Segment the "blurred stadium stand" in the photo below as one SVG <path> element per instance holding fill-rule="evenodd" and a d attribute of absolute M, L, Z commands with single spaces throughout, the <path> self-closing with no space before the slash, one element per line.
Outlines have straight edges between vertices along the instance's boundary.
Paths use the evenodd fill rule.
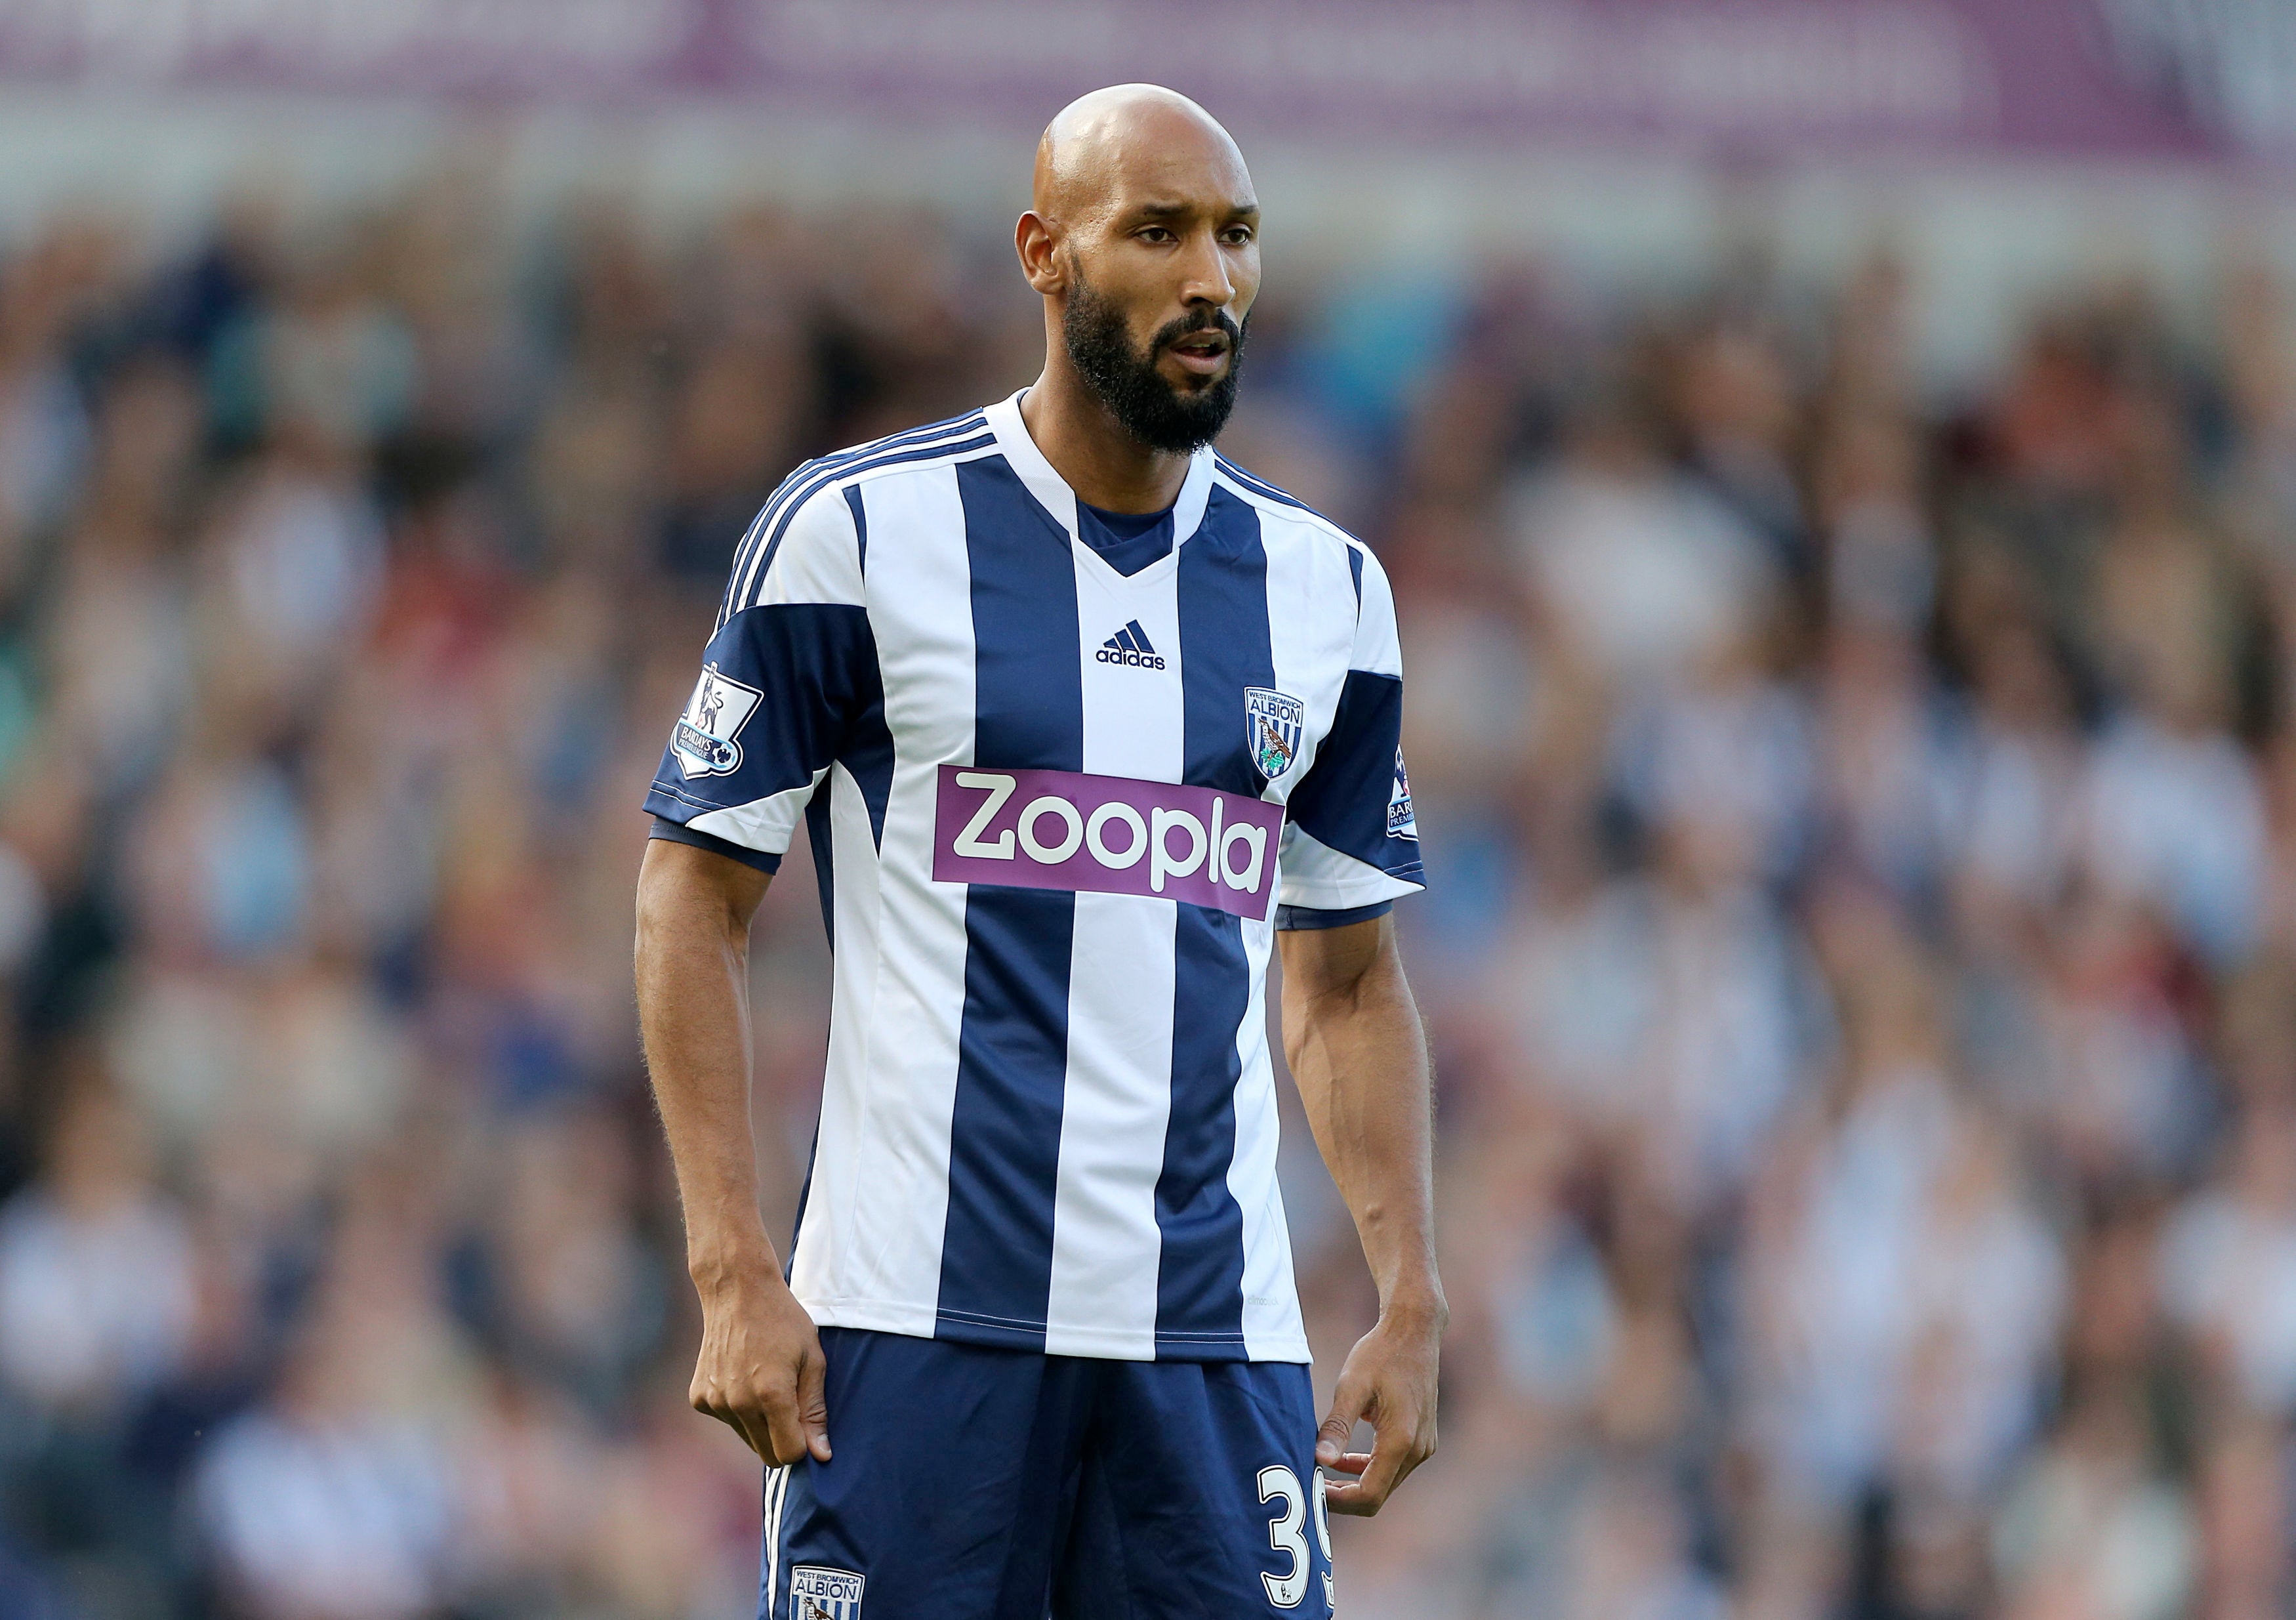
<path fill-rule="evenodd" d="M 1439 1057 L 1449 1343 L 1443 1452 L 1378 1521 L 1340 1525 L 1341 1612 L 1363 1620 L 2161 1620 L 2288 1614 L 2296 1476 L 2296 23 L 2269 0 L 1769 0 L 1455 6 L 607 0 L 376 5 L 321 0 L 0 1 L 0 1614 L 37 1620 L 716 1620 L 755 1607 L 756 1467 L 683 1404 L 694 1329 L 669 1181 L 636 1061 L 627 958 L 643 794 L 750 513 L 799 458 L 1001 396 L 1031 376 L 1040 329 L 1006 244 L 1036 124 L 1078 88 L 1149 77 L 1198 93 L 1245 138 L 1267 209 L 1270 278 L 1228 451 L 1363 533 L 1395 578 L 1411 680 L 1408 744 L 1434 888 L 1399 909 Z M 783 1226 L 811 1128 L 827 992 L 817 910 L 801 851 L 767 900 L 756 953 L 761 1159 Z M 1325 1378 L 1372 1308 L 1349 1229 L 1296 1117 L 1288 1138 L 1294 1237 Z"/>

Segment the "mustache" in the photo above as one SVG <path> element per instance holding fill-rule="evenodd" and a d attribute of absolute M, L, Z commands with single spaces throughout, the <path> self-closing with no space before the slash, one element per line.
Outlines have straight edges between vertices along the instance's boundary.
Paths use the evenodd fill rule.
<path fill-rule="evenodd" d="M 1209 330 L 1218 330 L 1227 336 L 1232 349 L 1241 349 L 1243 334 L 1243 328 L 1223 308 L 1203 308 L 1169 322 L 1159 329 L 1151 341 L 1148 351 L 1152 357 L 1192 335 Z"/>

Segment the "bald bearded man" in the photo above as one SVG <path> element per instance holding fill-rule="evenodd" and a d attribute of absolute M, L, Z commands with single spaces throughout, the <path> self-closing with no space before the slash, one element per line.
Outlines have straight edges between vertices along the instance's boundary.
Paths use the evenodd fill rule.
<path fill-rule="evenodd" d="M 1437 1350 L 1447 1316 L 1433 1251 L 1428 1061 L 1388 911 L 1421 885 L 1416 826 L 1398 742 L 1401 690 L 1392 602 L 1377 561 L 1335 526 L 1210 448 L 1231 411 L 1260 272 L 1259 202 L 1236 144 L 1200 107 L 1167 89 L 1128 85 L 1084 96 L 1047 127 L 1015 247 L 1046 320 L 1043 373 L 1010 400 L 800 467 L 744 535 L 703 669 L 645 804 L 656 818 L 638 886 L 637 985 L 648 1063 L 675 1160 L 705 1324 L 693 1404 L 733 1427 L 768 1465 L 760 1616 L 782 1620 L 1174 1620 L 1332 1613 L 1327 1511 L 1371 1514 L 1434 1448 Z M 751 917 L 801 818 L 808 826 L 832 944 L 833 999 L 821 1116 L 786 1274 L 759 1220 L 750 1120 L 746 939 Z M 1348 1358 L 1319 1431 L 1276 1175 L 1277 1114 L 1264 998 L 1270 957 L 1282 959 L 1284 1048 L 1317 1143 L 1355 1219 L 1382 1308 Z"/>

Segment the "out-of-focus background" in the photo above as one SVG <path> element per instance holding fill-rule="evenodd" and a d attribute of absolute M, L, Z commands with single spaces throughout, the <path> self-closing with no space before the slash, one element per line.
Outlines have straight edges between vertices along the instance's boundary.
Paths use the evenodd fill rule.
<path fill-rule="evenodd" d="M 693 670 L 735 537 L 797 460 L 1002 396 L 1034 374 L 1040 326 L 1008 248 L 1037 127 L 1073 92 L 1134 77 L 1193 90 L 1243 137 L 1266 204 L 1267 284 L 1228 451 L 1365 536 L 1396 581 L 1431 892 L 1398 909 L 1439 1057 L 1449 1340 L 1441 1455 L 1377 1522 L 1339 1525 L 1342 1612 L 1359 1618 L 2259 1620 L 2291 1612 L 2296 1281 L 2296 21 L 2272 0 L 1529 0 L 1519 5 L 890 0 L 0 1 L 0 1614 L 31 1620 L 715 1620 L 755 1608 L 758 1468 L 683 1402 L 695 1330 L 670 1182 L 638 1066 L 627 966 L 641 795 Z M 811 1125 L 826 1010 L 821 928 L 801 850 L 771 894 L 757 937 L 758 1140 L 778 1228 Z M 1294 1108 L 1288 1147 L 1293 1235 L 1325 1382 L 1374 1302 Z"/>

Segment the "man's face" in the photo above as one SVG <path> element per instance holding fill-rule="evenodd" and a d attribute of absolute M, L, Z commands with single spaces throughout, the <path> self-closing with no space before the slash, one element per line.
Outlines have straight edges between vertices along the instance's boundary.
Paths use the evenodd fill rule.
<path fill-rule="evenodd" d="M 1072 230 L 1063 248 L 1071 259 L 1062 329 L 1071 360 L 1097 397 L 1136 438 L 1159 450 L 1190 452 L 1215 438 L 1233 408 L 1249 311 L 1260 282 L 1257 212 L 1247 175 L 1215 150 L 1163 157 L 1118 185 L 1107 208 Z"/>

